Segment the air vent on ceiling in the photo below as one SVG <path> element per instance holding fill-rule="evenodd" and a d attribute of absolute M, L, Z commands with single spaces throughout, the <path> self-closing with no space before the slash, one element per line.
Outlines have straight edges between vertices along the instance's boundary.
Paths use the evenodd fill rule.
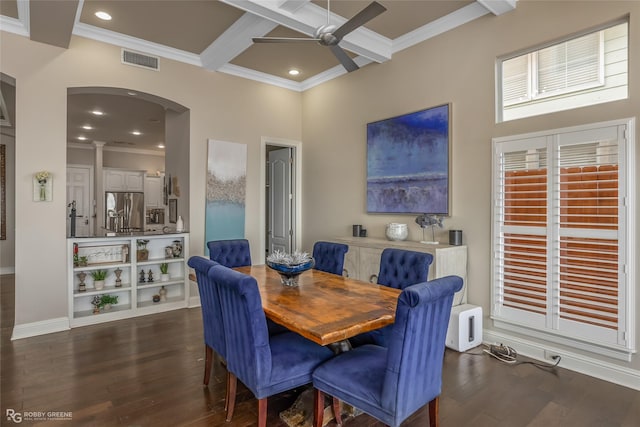
<path fill-rule="evenodd" d="M 126 64 L 140 67 L 157 71 L 159 70 L 159 57 L 155 57 L 124 49 L 122 49 L 122 53 L 121 57 L 122 63 Z"/>

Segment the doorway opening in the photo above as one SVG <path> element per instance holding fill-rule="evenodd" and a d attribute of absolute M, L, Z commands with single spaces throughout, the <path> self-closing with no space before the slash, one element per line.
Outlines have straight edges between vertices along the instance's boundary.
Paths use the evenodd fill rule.
<path fill-rule="evenodd" d="M 261 200 L 261 210 L 264 214 L 261 223 L 261 253 L 265 254 L 265 258 L 274 251 L 293 252 L 300 249 L 301 240 L 300 225 L 301 199 L 301 143 L 297 141 L 292 141 L 273 138 L 263 138 L 261 148 L 261 163 L 262 167 L 261 176 L 262 185 Z"/>

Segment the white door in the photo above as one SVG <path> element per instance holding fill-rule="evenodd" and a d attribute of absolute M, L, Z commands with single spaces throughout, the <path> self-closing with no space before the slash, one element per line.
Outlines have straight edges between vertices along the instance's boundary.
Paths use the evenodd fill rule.
<path fill-rule="evenodd" d="M 70 236 L 70 224 L 71 204 L 75 200 L 76 214 L 76 227 L 75 236 L 80 237 L 91 236 L 93 228 L 92 206 L 93 202 L 92 192 L 93 184 L 93 168 L 90 166 L 67 166 L 67 186 L 66 190 L 67 196 L 67 236 Z"/>
<path fill-rule="evenodd" d="M 277 250 L 288 252 L 292 251 L 294 238 L 293 215 L 292 215 L 294 203 L 293 196 L 292 180 L 293 158 L 292 153 L 293 149 L 288 147 L 268 151 L 268 165 L 267 169 L 268 177 L 267 205 L 268 215 L 267 245 L 268 255 Z"/>

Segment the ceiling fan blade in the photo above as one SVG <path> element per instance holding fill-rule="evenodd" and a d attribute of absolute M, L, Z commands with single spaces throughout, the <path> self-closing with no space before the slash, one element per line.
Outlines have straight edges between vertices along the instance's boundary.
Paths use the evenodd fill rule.
<path fill-rule="evenodd" d="M 387 10 L 387 9 L 378 2 L 374 1 L 332 33 L 339 41 L 347 34 L 353 31 Z"/>
<path fill-rule="evenodd" d="M 320 40 L 316 38 L 290 38 L 268 37 L 256 37 L 252 39 L 254 43 L 278 43 L 301 42 L 319 42 Z"/>
<path fill-rule="evenodd" d="M 358 65 L 352 59 L 342 48 L 337 45 L 332 45 L 334 46 L 329 46 L 331 50 L 343 66 L 348 72 L 351 72 L 359 69 Z"/>

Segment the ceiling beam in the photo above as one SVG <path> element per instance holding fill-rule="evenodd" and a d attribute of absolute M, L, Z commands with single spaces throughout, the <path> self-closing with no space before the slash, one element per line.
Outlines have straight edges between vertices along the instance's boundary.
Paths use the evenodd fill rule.
<path fill-rule="evenodd" d="M 516 7 L 517 0 L 477 0 L 478 4 L 479 3 L 492 13 L 497 16 L 510 11 L 514 10 Z"/>
<path fill-rule="evenodd" d="M 68 49 L 72 33 L 78 6 L 78 0 L 31 0 L 29 4 L 30 28 L 30 36 L 31 40 L 40 42 Z"/>
<path fill-rule="evenodd" d="M 274 22 L 312 37 L 317 27 L 327 24 L 327 10 L 307 1 L 303 6 L 293 12 L 281 7 L 282 2 L 258 0 L 220 0 L 224 3 Z M 384 62 L 391 59 L 391 40 L 363 27 L 361 27 L 346 35 L 340 43 L 341 47 L 376 62 Z M 348 20 L 331 12 L 331 23 L 338 27 Z"/>
<path fill-rule="evenodd" d="M 274 22 L 249 13 L 245 13 L 221 35 L 202 52 L 200 56 L 203 66 L 208 70 L 213 71 L 217 70 L 237 56 L 253 44 L 252 37 L 261 37 L 265 35 L 275 28 L 278 24 Z"/>

